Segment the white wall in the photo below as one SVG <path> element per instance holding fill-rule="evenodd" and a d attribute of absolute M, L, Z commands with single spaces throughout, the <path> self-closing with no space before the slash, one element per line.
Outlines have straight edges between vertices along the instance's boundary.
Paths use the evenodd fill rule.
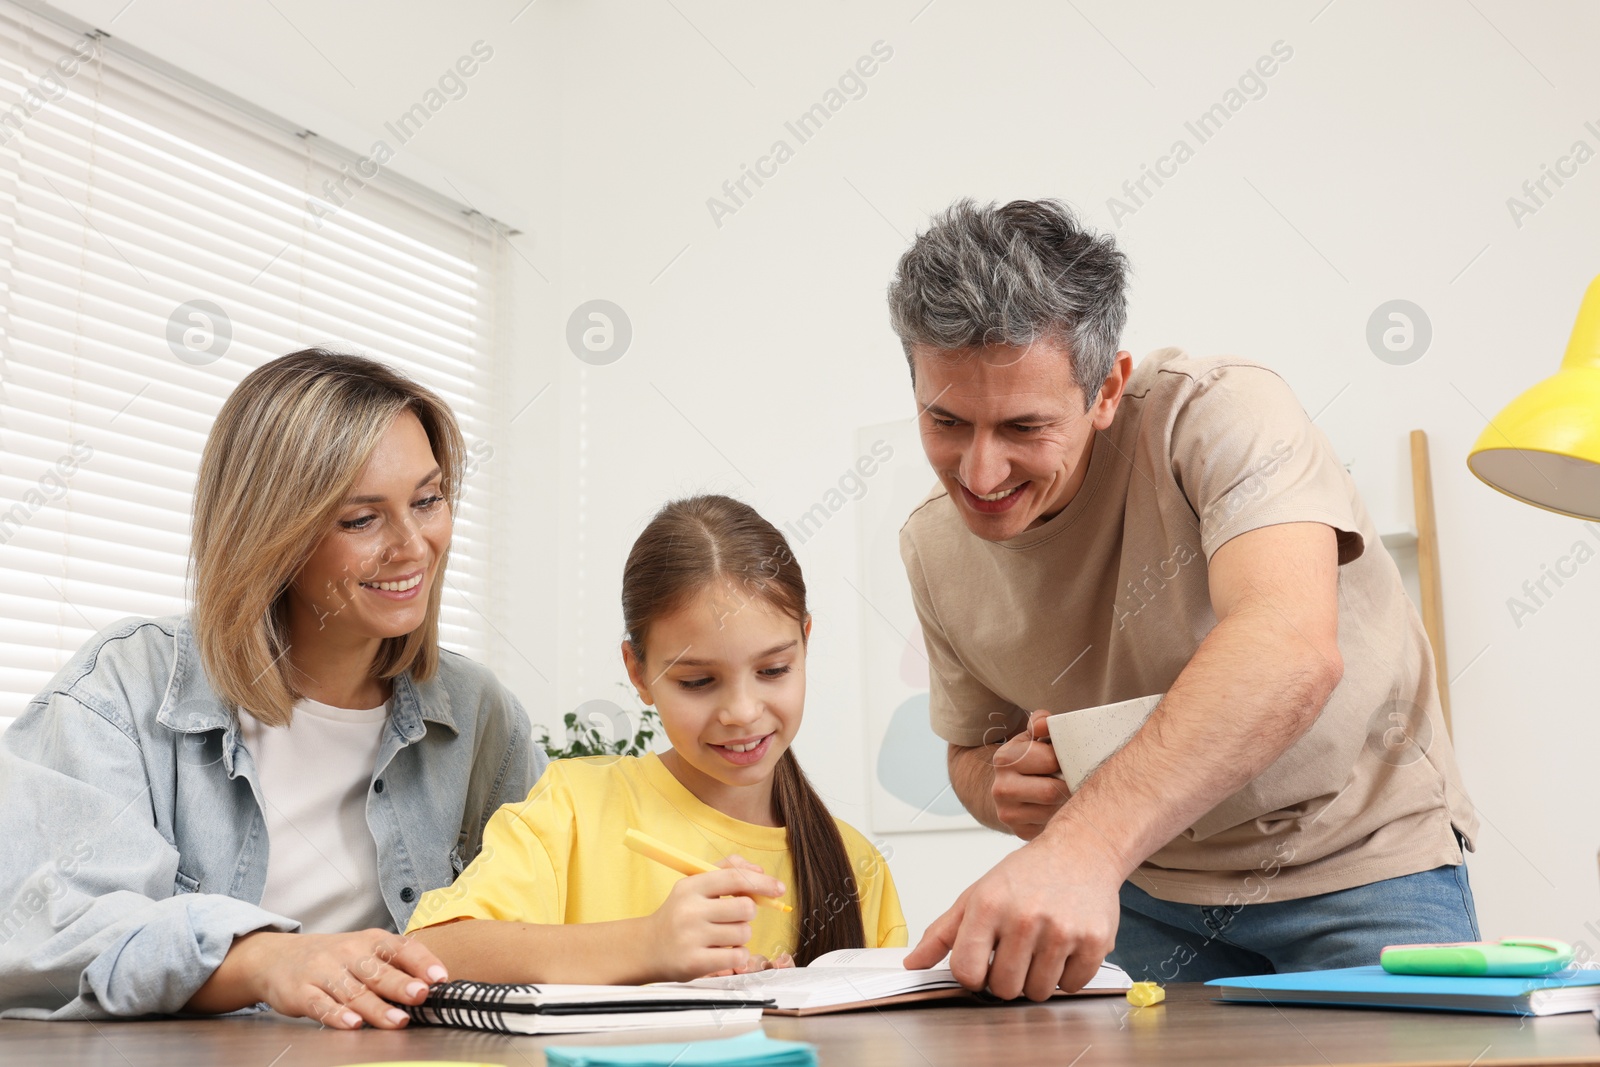
<path fill-rule="evenodd" d="M 495 442 L 505 535 L 501 671 L 546 722 L 591 697 L 617 698 L 618 572 L 634 533 L 665 497 L 697 490 L 731 490 L 780 523 L 806 510 L 854 458 L 855 428 L 911 414 L 911 395 L 881 297 L 895 259 L 917 226 L 954 197 L 1064 196 L 1118 236 L 1136 267 L 1127 345 L 1137 353 L 1165 344 L 1246 355 L 1278 367 L 1350 464 L 1381 527 L 1410 524 L 1405 434 L 1420 426 L 1432 437 L 1458 750 L 1485 828 L 1471 870 L 1486 934 L 1538 931 L 1596 945 L 1599 817 L 1590 786 L 1600 735 L 1588 658 L 1600 623 L 1600 566 L 1585 566 L 1519 627 L 1506 602 L 1584 537 L 1600 548 L 1600 530 L 1509 502 L 1472 479 L 1462 460 L 1483 424 L 1515 393 L 1555 369 L 1583 288 L 1600 267 L 1600 161 L 1587 164 L 1534 213 L 1514 221 L 1506 200 L 1581 139 L 1600 151 L 1600 77 L 1589 58 L 1600 16 L 1579 4 L 1310 2 L 1289 4 L 935 3 L 767 5 L 539 2 L 508 24 L 522 2 L 386 3 L 244 5 L 143 0 L 106 25 L 127 0 L 72 0 L 61 7 L 240 94 L 361 149 L 476 38 L 497 50 L 469 94 L 406 149 L 395 166 L 519 227 L 506 416 L 548 381 L 549 391 Z M 855 574 L 855 521 L 847 508 L 801 549 L 818 616 L 802 759 L 843 816 L 865 826 L 867 766 L 859 749 L 860 607 L 844 578 Z M 714 224 L 705 201 L 767 148 L 878 39 L 894 57 L 735 214 Z M 896 835 L 893 862 L 915 929 L 927 922 L 1005 842 L 975 833 Z M 610 367 L 580 364 L 563 344 L 566 313 L 596 296 L 623 306 L 635 330 L 631 350 Z M 1394 297 L 1417 302 L 1432 320 L 1432 347 L 1409 367 L 1380 363 L 1364 341 L 1368 314 Z M 1185 129 L 1280 40 L 1294 53 L 1207 144 Z M 1114 220 L 1107 200 L 1184 137 L 1195 155 L 1131 214 Z"/>

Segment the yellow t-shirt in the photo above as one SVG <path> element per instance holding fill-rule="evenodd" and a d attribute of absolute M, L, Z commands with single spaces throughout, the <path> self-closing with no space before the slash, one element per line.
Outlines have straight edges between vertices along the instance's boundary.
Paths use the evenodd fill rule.
<path fill-rule="evenodd" d="M 646 916 L 657 910 L 681 875 L 624 847 L 624 831 L 634 827 L 714 864 L 736 853 L 792 887 L 795 883 L 785 829 L 737 821 L 698 800 L 653 753 L 641 758 L 604 756 L 552 762 L 524 802 L 504 805 L 488 820 L 480 853 L 450 887 L 423 894 L 406 932 L 458 919 L 475 918 L 550 924 L 601 922 Z M 836 819 L 854 872 L 854 886 L 839 886 L 837 899 L 808 902 L 811 913 L 836 907 L 852 889 L 859 898 L 868 947 L 904 946 L 908 932 L 886 860 L 858 831 Z M 749 951 L 771 958 L 795 950 L 801 914 L 792 888 L 788 901 L 797 911 L 788 914 L 758 907 Z"/>

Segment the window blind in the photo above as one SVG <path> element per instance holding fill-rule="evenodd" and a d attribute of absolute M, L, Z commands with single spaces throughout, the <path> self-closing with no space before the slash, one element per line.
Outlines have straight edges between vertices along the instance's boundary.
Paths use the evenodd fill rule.
<path fill-rule="evenodd" d="M 368 354 L 431 386 L 452 405 L 471 449 L 490 434 L 494 284 L 505 248 L 491 222 L 352 165 L 312 136 L 297 136 L 27 11 L 0 3 L 0 722 L 17 715 L 83 641 L 117 618 L 183 613 L 191 499 L 200 453 L 213 417 L 234 385 L 254 366 L 315 343 Z M 444 645 L 487 662 L 491 627 L 478 610 L 489 603 L 489 479 L 473 471 L 458 510 L 441 626 Z"/>

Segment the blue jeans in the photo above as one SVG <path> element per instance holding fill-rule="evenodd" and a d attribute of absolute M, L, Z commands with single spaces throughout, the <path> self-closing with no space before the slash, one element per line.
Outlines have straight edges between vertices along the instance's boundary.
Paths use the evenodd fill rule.
<path fill-rule="evenodd" d="M 1122 886 L 1120 926 L 1111 960 L 1124 968 L 1135 981 L 1206 981 L 1216 978 L 1377 964 L 1382 947 L 1397 944 L 1473 941 L 1481 939 L 1464 862 L 1304 899 L 1212 906 L 1173 903 L 1155 898 L 1128 882 Z"/>

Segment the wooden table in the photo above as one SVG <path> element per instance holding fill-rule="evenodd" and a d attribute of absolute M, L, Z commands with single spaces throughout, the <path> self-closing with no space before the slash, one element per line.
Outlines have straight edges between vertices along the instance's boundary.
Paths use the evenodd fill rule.
<path fill-rule="evenodd" d="M 764 1027 L 771 1037 L 813 1042 L 825 1067 L 1033 1067 L 1108 1067 L 1121 1064 L 1272 1065 L 1413 1064 L 1600 1064 L 1600 1035 L 1590 1012 L 1530 1019 L 1501 1016 L 1216 1004 L 1208 999 L 1202 986 L 1175 985 L 1162 1006 L 1132 1010 L 1121 997 L 1097 997 L 985 1008 L 945 1007 L 903 1009 L 808 1018 L 767 1018 Z M 745 1030 L 656 1031 L 646 1034 L 537 1039 L 442 1028 L 341 1032 L 271 1014 L 230 1019 L 89 1023 L 0 1022 L 0 1064 L 80 1064 L 125 1067 L 180 1067 L 185 1064 L 224 1064 L 245 1067 L 304 1067 L 392 1060 L 440 1059 L 541 1067 L 543 1044 L 621 1043 L 723 1037 Z"/>

